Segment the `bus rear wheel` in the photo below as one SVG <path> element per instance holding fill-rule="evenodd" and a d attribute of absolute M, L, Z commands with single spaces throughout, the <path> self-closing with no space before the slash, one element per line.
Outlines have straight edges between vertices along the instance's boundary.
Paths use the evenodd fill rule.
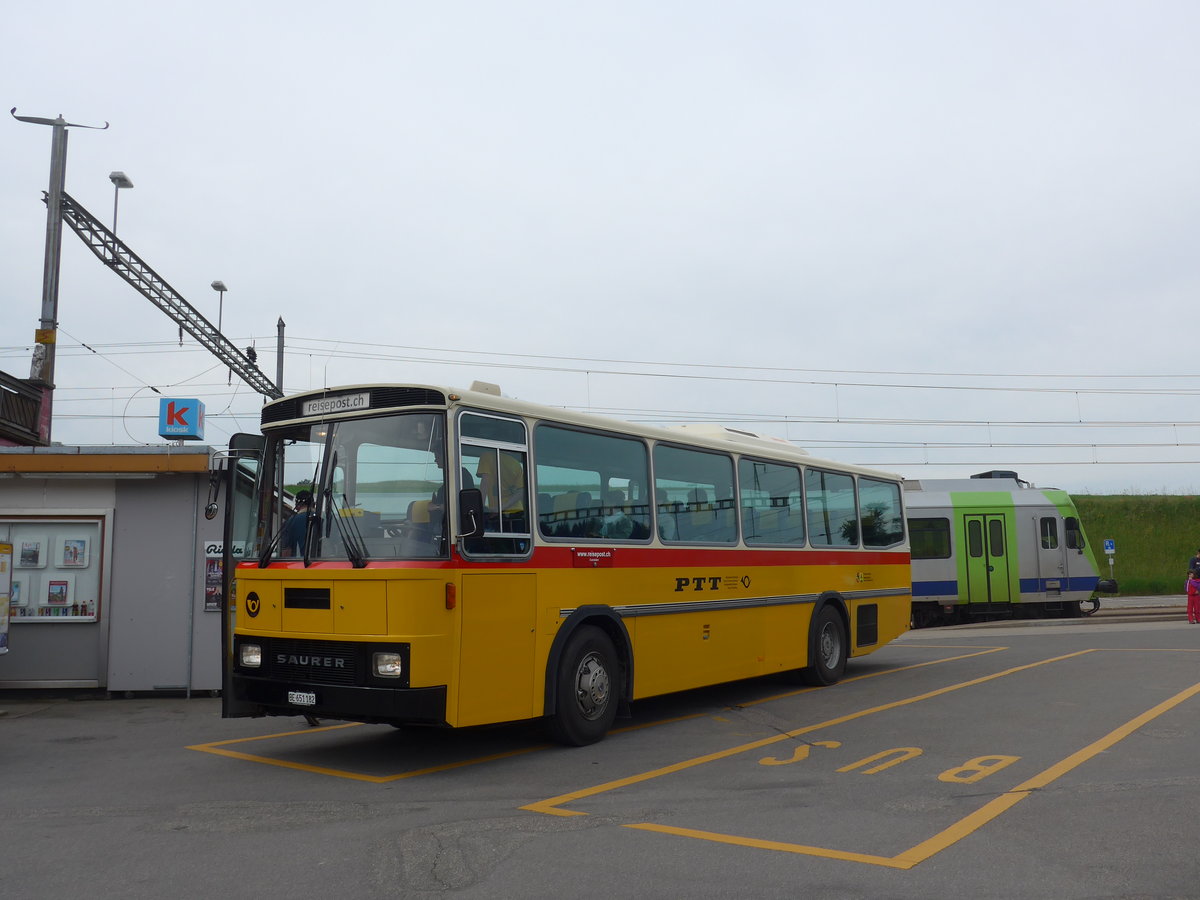
<path fill-rule="evenodd" d="M 809 645 L 809 657 L 810 665 L 799 672 L 800 680 L 806 684 L 816 686 L 831 685 L 839 681 L 844 673 L 848 654 L 848 644 L 845 627 L 838 611 L 831 605 L 825 605 L 815 615 L 810 626 Z"/>
<path fill-rule="evenodd" d="M 619 669 L 615 649 L 609 636 L 599 627 L 587 625 L 579 628 L 568 639 L 556 675 L 556 695 L 554 713 L 546 722 L 551 739 L 568 746 L 581 746 L 601 740 L 611 727 L 616 715 L 620 683 Z"/>

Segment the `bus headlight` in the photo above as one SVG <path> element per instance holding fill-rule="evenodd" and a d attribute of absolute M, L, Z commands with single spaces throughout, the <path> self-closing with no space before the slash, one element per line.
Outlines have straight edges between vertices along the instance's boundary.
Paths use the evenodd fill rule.
<path fill-rule="evenodd" d="M 402 654 L 395 652 L 376 652 L 373 656 L 374 671 L 377 676 L 397 678 L 403 676 L 403 665 Z"/>
<path fill-rule="evenodd" d="M 245 643 L 240 646 L 240 664 L 245 667 L 261 667 L 262 661 L 262 653 L 261 646 L 255 644 Z"/>

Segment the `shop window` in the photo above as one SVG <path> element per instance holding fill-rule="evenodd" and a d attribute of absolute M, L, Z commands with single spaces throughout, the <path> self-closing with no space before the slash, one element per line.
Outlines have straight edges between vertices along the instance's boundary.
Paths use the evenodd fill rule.
<path fill-rule="evenodd" d="M 102 529 L 100 520 L 76 518 L 49 518 L 36 520 L 0 520 L 0 542 L 12 544 L 12 580 L 10 590 L 10 621 L 64 622 L 96 621 L 100 604 Z"/>

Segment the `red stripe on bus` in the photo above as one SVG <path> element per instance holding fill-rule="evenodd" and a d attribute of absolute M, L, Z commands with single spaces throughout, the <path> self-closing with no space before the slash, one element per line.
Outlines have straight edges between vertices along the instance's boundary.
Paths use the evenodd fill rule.
<path fill-rule="evenodd" d="M 612 551 L 611 564 L 601 568 L 639 569 L 644 568 L 675 568 L 689 566 L 841 566 L 908 565 L 910 560 L 908 551 L 892 550 L 848 550 L 713 548 L 670 548 L 586 545 L 577 547 L 537 546 L 531 557 L 524 559 L 462 559 L 456 552 L 453 560 L 372 560 L 367 563 L 367 570 L 393 569 L 472 570 L 493 568 L 556 569 L 576 567 L 575 550 L 593 551 L 603 550 Z M 312 562 L 306 571 L 352 569 L 348 561 L 329 560 Z M 298 560 L 272 562 L 271 569 L 303 569 L 303 563 Z M 257 568 L 256 562 L 240 562 L 238 568 Z M 591 568 L 581 563 L 579 568 Z"/>

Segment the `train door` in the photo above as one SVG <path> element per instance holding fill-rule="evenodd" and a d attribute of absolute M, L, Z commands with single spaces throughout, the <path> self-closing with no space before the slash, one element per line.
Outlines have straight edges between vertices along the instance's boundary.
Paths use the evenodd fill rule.
<path fill-rule="evenodd" d="M 1096 574 L 1085 553 L 1086 542 L 1080 521 L 1076 516 L 1064 516 L 1063 521 L 1066 551 L 1064 556 L 1065 564 L 1063 580 L 1063 590 L 1070 589 L 1072 578 Z"/>
<path fill-rule="evenodd" d="M 1039 580 L 1038 591 L 1043 592 L 1049 597 L 1059 596 L 1068 583 L 1067 554 L 1062 530 L 1063 521 L 1055 511 L 1050 510 L 1038 516 L 1038 572 Z"/>
<path fill-rule="evenodd" d="M 1004 514 L 968 514 L 963 516 L 965 534 L 967 599 L 968 604 L 984 608 L 993 604 L 1008 604 L 1011 600 L 1010 572 L 1006 522 Z"/>

